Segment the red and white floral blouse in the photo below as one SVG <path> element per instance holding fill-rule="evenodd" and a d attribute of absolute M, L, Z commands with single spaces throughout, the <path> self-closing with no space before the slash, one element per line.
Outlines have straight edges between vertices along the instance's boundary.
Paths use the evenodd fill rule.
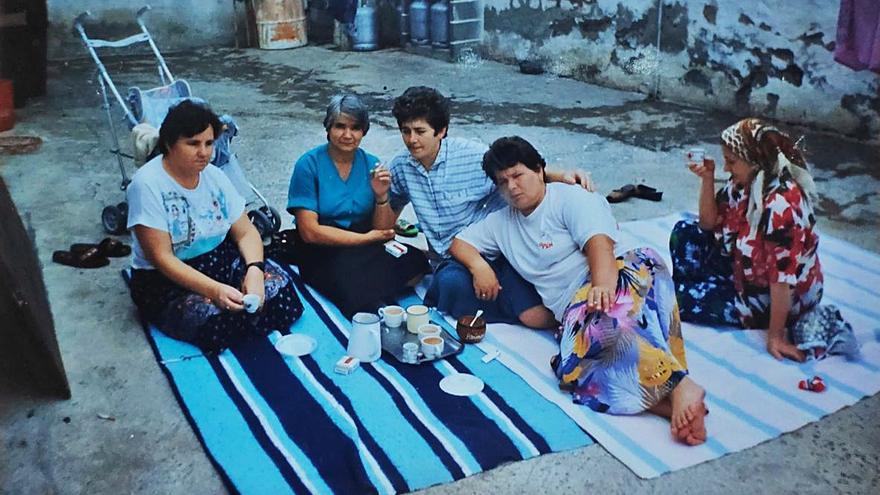
<path fill-rule="evenodd" d="M 821 301 L 823 290 L 823 278 L 817 253 L 818 237 L 814 230 L 816 220 L 810 204 L 799 185 L 785 173 L 770 183 L 764 198 L 764 210 L 756 229 L 752 229 L 746 214 L 750 189 L 739 187 L 730 180 L 717 194 L 718 217 L 715 229 L 716 238 L 721 244 L 723 254 L 731 256 L 733 261 L 733 276 L 737 297 L 736 304 L 744 328 L 766 328 L 769 323 L 770 309 L 770 283 L 786 283 L 792 287 L 792 304 L 788 321 L 790 326 Z"/>

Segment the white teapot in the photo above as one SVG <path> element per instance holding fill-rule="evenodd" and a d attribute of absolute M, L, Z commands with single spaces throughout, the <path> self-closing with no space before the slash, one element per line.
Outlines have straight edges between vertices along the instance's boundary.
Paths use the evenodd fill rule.
<path fill-rule="evenodd" d="M 348 355 L 356 358 L 363 362 L 371 362 L 375 361 L 380 357 L 382 349 L 381 345 L 380 322 L 379 316 L 375 314 L 362 312 L 356 313 L 352 319 L 352 327 L 347 348 Z"/>

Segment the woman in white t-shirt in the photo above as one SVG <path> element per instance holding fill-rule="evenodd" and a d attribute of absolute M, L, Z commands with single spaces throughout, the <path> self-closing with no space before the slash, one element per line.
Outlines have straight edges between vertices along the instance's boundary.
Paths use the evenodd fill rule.
<path fill-rule="evenodd" d="M 557 336 L 561 352 L 550 361 L 562 387 L 571 390 L 574 401 L 602 413 L 635 414 L 646 410 L 670 418 L 673 437 L 692 446 L 706 441 L 704 390 L 689 378 L 672 278 L 658 253 L 636 245 L 621 233 L 604 197 L 576 186 L 545 182 L 544 161 L 532 145 L 518 136 L 496 140 L 483 157 L 483 170 L 494 181 L 509 205 L 464 230 L 455 239 L 449 252 L 472 272 L 475 291 L 488 301 L 503 290 L 486 260 L 502 254 L 521 275 L 535 286 L 544 303 L 562 324 Z"/>
<path fill-rule="evenodd" d="M 278 265 L 264 259 L 261 237 L 244 212 L 245 201 L 222 171 L 210 163 L 215 136 L 220 134 L 222 123 L 206 105 L 186 100 L 169 110 L 161 126 L 158 146 L 161 153 L 138 170 L 127 190 L 129 210 L 127 227 L 133 232 L 131 295 L 143 318 L 171 337 L 192 343 L 209 352 L 221 350 L 242 339 L 263 336 L 274 330 L 286 331 L 302 311 L 289 275 Z M 256 295 L 260 305 L 255 312 L 245 311 L 245 295 Z"/>

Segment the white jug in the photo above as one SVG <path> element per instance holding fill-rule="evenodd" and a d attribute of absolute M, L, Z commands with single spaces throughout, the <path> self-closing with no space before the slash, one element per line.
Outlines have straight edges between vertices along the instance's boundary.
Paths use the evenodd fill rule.
<path fill-rule="evenodd" d="M 363 362 L 372 362 L 376 360 L 380 357 L 382 349 L 381 345 L 380 322 L 378 315 L 370 313 L 356 313 L 352 319 L 352 328 L 349 336 L 349 340 L 347 350 L 348 355 L 356 358 Z"/>

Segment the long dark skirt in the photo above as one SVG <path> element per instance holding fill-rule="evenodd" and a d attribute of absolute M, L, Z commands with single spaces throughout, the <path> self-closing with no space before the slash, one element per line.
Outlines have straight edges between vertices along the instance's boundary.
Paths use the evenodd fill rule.
<path fill-rule="evenodd" d="M 737 295 L 734 285 L 732 270 L 732 258 L 722 255 L 712 232 L 701 229 L 696 220 L 682 220 L 674 226 L 670 239 L 670 249 L 673 267 L 673 273 L 681 320 L 706 325 L 740 325 L 739 313 L 735 304 Z"/>
<path fill-rule="evenodd" d="M 133 270 L 130 287 L 131 295 L 143 318 L 171 337 L 194 344 L 206 352 L 216 352 L 233 345 L 240 340 L 264 336 L 275 330 L 286 330 L 302 313 L 303 307 L 295 292 L 289 275 L 270 259 L 266 261 L 265 302 L 263 307 L 255 313 L 225 311 L 217 307 L 209 298 L 189 291 L 170 280 L 157 270 Z M 246 270 L 236 244 L 229 237 L 214 250 L 186 261 L 189 266 L 219 282 L 240 288 Z"/>
<path fill-rule="evenodd" d="M 316 289 L 336 305 L 345 316 L 349 318 L 359 311 L 374 312 L 381 306 L 395 303 L 395 298 L 404 292 L 408 282 L 419 276 L 431 272 L 426 257 L 417 247 L 407 246 L 409 251 L 398 259 L 386 252 L 382 243 L 345 247 L 328 246 L 300 243 L 297 245 L 300 273 L 304 281 Z"/>

